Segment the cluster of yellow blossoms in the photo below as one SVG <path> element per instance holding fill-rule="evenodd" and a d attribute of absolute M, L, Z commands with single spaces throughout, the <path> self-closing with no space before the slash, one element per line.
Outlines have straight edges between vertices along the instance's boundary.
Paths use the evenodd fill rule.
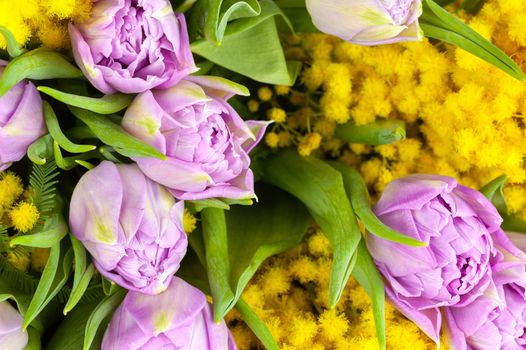
<path fill-rule="evenodd" d="M 69 47 L 69 41 L 67 25 L 70 20 L 75 20 L 87 18 L 91 10 L 92 0 L 17 0 L 15 7 L 12 0 L 0 0 L 0 25 L 10 30 L 21 45 L 33 45 L 44 46 L 53 49 L 61 49 Z M 0 35 L 0 48 L 5 48 L 6 44 L 4 38 Z"/>
<path fill-rule="evenodd" d="M 257 97 L 248 102 L 248 109 L 275 121 L 265 139 L 266 144 L 273 149 L 295 146 L 302 155 L 314 154 L 321 157 L 335 158 L 360 170 L 374 197 L 378 197 L 389 181 L 412 173 L 435 173 L 457 177 L 461 183 L 476 188 L 503 174 L 509 176 L 505 192 L 510 211 L 526 218 L 526 172 L 523 159 L 526 152 L 526 83 L 517 81 L 494 67 L 464 51 L 444 44 L 434 45 L 427 41 L 371 47 L 354 45 L 326 35 L 314 34 L 290 38 L 288 56 L 306 62 L 300 85 L 289 90 L 279 87 L 259 89 Z M 335 311 L 326 309 L 329 270 L 331 265 L 326 253 L 329 248 L 320 246 L 323 237 L 315 233 L 301 247 L 273 258 L 261 268 L 243 296 L 266 322 L 283 349 L 378 349 L 369 298 L 352 279 Z M 526 3 L 522 0 L 488 0 L 480 12 L 472 17 L 459 13 L 474 29 L 495 43 L 526 70 Z M 361 125 L 384 119 L 399 119 L 406 123 L 407 139 L 390 145 L 372 146 L 346 143 L 333 135 L 339 124 L 350 122 Z M 394 310 L 391 305 L 386 305 L 387 337 L 388 349 L 435 349 L 434 344 L 410 322 Z M 230 322 L 240 349 L 254 348 L 257 341 L 234 314 Z"/>
<path fill-rule="evenodd" d="M 16 233 L 22 234 L 28 232 L 36 226 L 40 217 L 40 213 L 32 201 L 30 188 L 24 190 L 24 186 L 20 178 L 12 172 L 0 172 L 0 225 Z M 20 250 L 14 249 L 4 249 L 5 247 L 0 246 L 0 254 L 3 254 L 14 266 L 23 271 L 27 271 L 30 266 L 36 271 L 41 271 L 45 265 L 49 253 L 49 249 L 33 249 L 33 251 L 25 249 Z"/>

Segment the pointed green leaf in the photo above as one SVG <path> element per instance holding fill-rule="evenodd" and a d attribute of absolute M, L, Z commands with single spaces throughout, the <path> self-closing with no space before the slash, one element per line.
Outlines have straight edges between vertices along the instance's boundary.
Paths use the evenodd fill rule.
<path fill-rule="evenodd" d="M 31 322 L 35 319 L 49 302 L 55 297 L 65 284 L 67 282 L 72 265 L 73 259 L 73 253 L 71 249 L 65 249 L 68 247 L 63 243 L 56 243 L 51 249 L 50 255 L 43 272 L 38 286 L 25 315 L 24 316 L 23 329 L 26 329 Z"/>
<path fill-rule="evenodd" d="M 460 8 L 470 14 L 476 14 L 482 7 L 486 1 L 487 0 L 464 0 L 461 5 Z"/>
<path fill-rule="evenodd" d="M 263 180 L 280 188 L 290 193 L 299 199 L 308 209 L 310 213 L 329 239 L 333 250 L 333 259 L 329 290 L 329 306 L 334 307 L 338 301 L 349 277 L 352 258 L 361 236 L 359 228 L 352 208 L 345 191 L 342 175 L 336 170 L 321 160 L 311 157 L 302 157 L 294 151 L 288 150 L 267 159 L 263 164 L 264 172 Z"/>
<path fill-rule="evenodd" d="M 356 214 L 369 232 L 387 240 L 388 240 L 411 246 L 427 246 L 427 243 L 414 239 L 387 226 L 380 221 L 371 209 L 369 195 L 364 181 L 359 173 L 354 169 L 341 163 L 333 162 L 328 163 L 342 174 L 345 187 L 352 206 Z"/>
<path fill-rule="evenodd" d="M 380 145 L 387 144 L 402 140 L 406 138 L 405 125 L 404 121 L 393 119 L 388 120 L 381 120 L 365 125 L 357 125 L 352 122 L 336 126 L 335 136 L 340 139 L 347 142 L 352 143 L 375 145 Z"/>
<path fill-rule="evenodd" d="M 133 95 L 129 95 L 117 93 L 109 95 L 105 95 L 99 98 L 77 95 L 64 92 L 45 86 L 39 86 L 37 89 L 59 101 L 68 105 L 85 109 L 100 114 L 111 114 L 116 113 L 128 107 L 134 97 Z"/>
<path fill-rule="evenodd" d="M 2 26 L 0 26 L 0 33 L 4 38 L 6 43 L 7 49 L 9 56 L 13 58 L 19 56 L 25 52 L 27 51 L 20 45 L 19 45 L 11 31 L 9 31 L 6 27 Z"/>
<path fill-rule="evenodd" d="M 501 214 L 507 214 L 509 213 L 507 205 L 504 197 L 503 188 L 507 180 L 507 175 L 501 175 L 488 183 L 479 190 L 486 198 L 492 202 L 492 203 L 497 209 Z"/>
<path fill-rule="evenodd" d="M 267 350 L 278 350 L 280 349 L 277 343 L 263 321 L 259 317 L 250 307 L 243 299 L 239 299 L 236 305 L 236 308 L 245 322 L 258 338 Z"/>
<path fill-rule="evenodd" d="M 369 295 L 372 301 L 373 313 L 374 319 L 375 319 L 376 331 L 380 349 L 385 350 L 386 346 L 385 319 L 384 307 L 385 303 L 385 287 L 382 278 L 369 254 L 366 246 L 363 240 L 361 240 L 357 250 L 357 261 L 352 273 L 356 279 Z"/>
<path fill-rule="evenodd" d="M 47 50 L 43 48 L 39 48 L 25 53 L 13 59 L 6 67 L 0 79 L 0 96 L 2 96 L 16 84 L 24 79 L 42 80 L 49 79 L 60 79 L 83 78 L 82 72 L 71 64 L 61 55 L 55 52 Z"/>
<path fill-rule="evenodd" d="M 10 246 L 13 247 L 17 245 L 39 248 L 49 248 L 60 242 L 68 233 L 68 227 L 63 217 L 61 212 L 56 212 L 47 219 L 43 227 L 39 230 L 30 234 L 16 236 L 10 240 Z"/>
<path fill-rule="evenodd" d="M 420 25 L 426 36 L 436 39 L 441 40 L 459 47 L 488 62 L 517 79 L 522 81 L 526 81 L 526 76 L 519 66 L 501 50 L 456 17 L 431 0 L 423 0 L 423 13 L 420 19 Z"/>
<path fill-rule="evenodd" d="M 86 324 L 84 335 L 84 339 L 83 350 L 89 350 L 101 326 L 106 327 L 107 323 L 126 295 L 127 291 L 125 289 L 119 288 L 115 293 L 103 299 L 96 307 L 91 314 Z"/>
<path fill-rule="evenodd" d="M 51 106 L 47 101 L 43 101 L 44 116 L 47 128 L 49 132 L 58 145 L 67 151 L 73 153 L 82 153 L 90 151 L 96 149 L 96 146 L 90 145 L 79 145 L 72 142 L 63 134 L 61 129 L 56 115 Z"/>
<path fill-rule="evenodd" d="M 112 122 L 108 117 L 89 111 L 75 107 L 70 107 L 70 109 L 75 116 L 87 125 L 96 136 L 103 142 L 108 145 L 113 147 L 118 153 L 128 157 L 147 157 L 165 160 L 166 156 L 161 153 L 155 148 L 135 138 L 126 132 L 118 125 Z"/>
<path fill-rule="evenodd" d="M 87 268 L 88 260 L 86 249 L 85 249 L 83 244 L 72 234 L 70 232 L 69 236 L 71 243 L 74 255 L 75 272 L 74 275 L 73 288 L 77 287 Z"/>
<path fill-rule="evenodd" d="M 67 315 L 78 303 L 86 291 L 92 278 L 96 271 L 94 265 L 91 263 L 85 271 L 77 285 L 73 287 L 69 298 L 63 310 L 64 315 Z"/>

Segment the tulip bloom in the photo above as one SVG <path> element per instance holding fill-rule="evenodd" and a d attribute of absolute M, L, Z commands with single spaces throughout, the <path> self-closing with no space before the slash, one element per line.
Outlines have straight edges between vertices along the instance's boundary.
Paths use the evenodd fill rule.
<path fill-rule="evenodd" d="M 23 81 L 14 86 L 2 96 L 0 96 L 0 171 L 7 169 L 13 162 L 18 161 L 24 157 L 30 144 L 46 133 L 46 129 L 44 120 L 42 100 L 35 86 L 30 81 Z M 0 77 L 7 63 L 0 60 Z"/>
<path fill-rule="evenodd" d="M 480 193 L 472 189 L 459 185 L 456 180 L 450 177 L 433 175 L 412 175 L 394 181 L 388 185 L 374 210 L 380 220 L 389 226 L 414 238 L 428 243 L 428 247 L 411 247 L 385 240 L 373 235 L 367 235 L 367 244 L 370 252 L 386 281 L 386 292 L 395 306 L 438 343 L 441 324 L 441 316 L 440 307 L 451 306 L 461 307 L 469 304 L 493 286 L 492 273 L 492 261 L 498 254 L 493 244 L 507 246 L 507 239 L 496 235 L 502 220 L 494 206 Z"/>
<path fill-rule="evenodd" d="M 453 349 L 460 350 L 492 350 L 496 349 L 519 350 L 526 348 L 526 254 L 508 242 L 505 247 L 499 247 L 499 255 L 493 268 L 496 287 L 488 290 L 471 304 L 461 308 L 453 307 L 446 308 L 446 314 L 449 338 Z M 505 233 L 499 230 L 497 234 L 505 240 Z"/>
<path fill-rule="evenodd" d="M 175 276 L 166 292 L 153 296 L 133 292 L 129 292 L 122 303 L 116 311 L 105 333 L 102 344 L 102 350 L 132 350 L 167 349 L 190 350 L 233 350 L 237 349 L 232 336 L 223 320 L 219 325 L 214 322 L 211 308 L 202 292 Z"/>
<path fill-rule="evenodd" d="M 382 0 L 378 1 L 368 0 L 307 0 L 306 5 L 315 26 L 322 32 L 334 35 L 352 43 L 363 45 L 370 45 L 387 44 L 396 42 L 421 40 L 423 36 L 418 24 L 418 19 L 422 13 L 422 7 L 421 0 L 398 0 L 390 1 Z"/>
<path fill-rule="evenodd" d="M 25 348 L 28 342 L 28 336 L 27 332 L 22 331 L 23 318 L 17 310 L 7 301 L 0 301 L 0 349 L 21 350 Z"/>
<path fill-rule="evenodd" d="M 105 160 L 100 165 L 86 173 L 79 181 L 73 192 L 70 207 L 70 227 L 72 232 L 84 245 L 91 254 L 96 267 L 101 274 L 125 288 L 147 294 L 156 294 L 165 290 L 179 267 L 181 260 L 186 253 L 187 241 L 183 228 L 184 203 L 176 201 L 166 189 L 145 177 L 136 165 L 115 164 Z"/>
<path fill-rule="evenodd" d="M 243 121 L 237 112 L 225 101 L 235 93 L 244 93 L 237 85 L 220 78 L 219 77 L 189 77 L 170 89 L 149 91 L 138 95 L 127 110 L 122 122 L 123 128 L 131 134 L 151 145 L 167 156 L 166 160 L 150 158 L 134 158 L 141 170 L 151 179 L 167 187 L 173 195 L 179 199 L 190 200 L 218 197 L 241 199 L 254 197 L 253 174 L 249 167 L 250 163 L 249 151 L 260 141 L 268 122 L 252 121 Z"/>
<path fill-rule="evenodd" d="M 163 88 L 172 86 L 184 77 L 197 70 L 190 49 L 185 19 L 183 14 L 174 14 L 169 1 L 165 0 L 100 0 L 94 2 L 90 20 L 81 23 L 70 24 L 69 29 L 74 57 L 84 74 L 97 89 L 108 94 L 117 92 L 132 93 L 139 93 L 156 87 Z"/>

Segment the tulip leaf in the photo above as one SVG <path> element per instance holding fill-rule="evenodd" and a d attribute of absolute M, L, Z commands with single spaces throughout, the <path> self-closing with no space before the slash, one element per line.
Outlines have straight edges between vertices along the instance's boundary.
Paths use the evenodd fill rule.
<path fill-rule="evenodd" d="M 39 86 L 37 89 L 42 92 L 65 104 L 76 107 L 82 108 L 100 114 L 111 114 L 116 113 L 128 107 L 135 96 L 130 95 L 118 93 L 109 95 L 105 95 L 99 98 L 77 95 L 64 92 L 45 86 Z"/>
<path fill-rule="evenodd" d="M 384 350 L 386 349 L 385 316 L 384 310 L 385 300 L 385 288 L 383 280 L 374 263 L 363 240 L 361 240 L 357 249 L 357 258 L 355 266 L 352 273 L 355 278 L 364 289 L 370 297 L 372 301 L 373 314 L 375 322 L 377 336 L 380 348 Z"/>
<path fill-rule="evenodd" d="M 257 0 L 201 0 L 196 3 L 192 10 L 190 18 L 190 28 L 193 35 L 191 36 L 196 36 L 197 32 L 202 32 L 206 39 L 214 45 L 219 46 L 223 39 L 228 22 L 241 18 L 258 16 L 261 12 L 261 7 Z"/>
<path fill-rule="evenodd" d="M 88 260 L 87 254 L 83 244 L 72 234 L 70 232 L 69 236 L 71 243 L 74 255 L 74 260 L 75 268 L 73 286 L 74 290 L 78 286 L 87 268 Z"/>
<path fill-rule="evenodd" d="M 229 210 L 231 205 L 253 205 L 253 199 L 232 199 L 219 197 L 217 198 L 213 198 L 198 200 L 190 200 L 184 202 L 191 204 L 194 211 L 199 212 L 203 209 L 208 207 Z"/>
<path fill-rule="evenodd" d="M 26 313 L 24 316 L 23 329 L 26 329 L 31 322 L 37 317 L 44 308 L 60 291 L 67 282 L 73 261 L 73 254 L 72 249 L 66 249 L 68 245 L 58 242 L 51 249 L 50 255 L 42 274 L 40 281 Z"/>
<path fill-rule="evenodd" d="M 387 240 L 411 246 L 427 246 L 427 243 L 414 239 L 387 226 L 380 221 L 371 209 L 369 195 L 364 181 L 359 173 L 354 169 L 341 163 L 333 162 L 328 163 L 342 174 L 345 188 L 351 201 L 351 204 L 356 214 L 369 232 Z"/>
<path fill-rule="evenodd" d="M 113 147 L 118 153 L 128 157 L 143 157 L 156 158 L 165 160 L 166 156 L 161 153 L 156 149 L 140 140 L 136 139 L 125 131 L 118 125 L 114 123 L 106 116 L 75 107 L 70 107 L 70 109 L 75 116 L 87 125 L 96 136 L 103 142 L 108 145 Z"/>
<path fill-rule="evenodd" d="M 224 316 L 234 305 L 235 296 L 230 285 L 230 277 L 231 269 L 229 257 L 227 231 L 224 210 L 216 208 L 206 208 L 201 211 L 202 228 L 207 268 L 210 287 L 214 300 L 213 305 L 215 322 L 219 322 Z"/>
<path fill-rule="evenodd" d="M 63 311 L 64 315 L 71 311 L 78 303 L 86 291 L 92 278 L 96 271 L 94 265 L 90 264 L 82 276 L 79 283 L 75 286 L 74 286 L 72 290 L 69 298 L 65 306 Z"/>
<path fill-rule="evenodd" d="M 468 13 L 473 14 L 475 14 L 480 11 L 480 10 L 486 1 L 487 0 L 464 0 L 460 6 L 460 8 Z"/>
<path fill-rule="evenodd" d="M 391 119 L 389 120 L 380 120 L 364 125 L 357 125 L 352 122 L 336 126 L 335 136 L 340 139 L 346 142 L 373 145 L 380 145 L 387 144 L 402 140 L 406 138 L 405 124 L 402 120 Z"/>
<path fill-rule="evenodd" d="M 64 158 L 62 155 L 59 144 L 55 141 L 53 141 L 53 145 L 54 157 L 56 164 L 60 169 L 65 170 L 70 170 L 79 165 L 78 161 L 88 159 L 100 157 L 100 153 L 96 151 L 92 151 L 79 154 L 78 155 Z"/>
<path fill-rule="evenodd" d="M 260 1 L 261 11 L 260 16 L 235 21 L 227 27 L 222 43 L 219 47 L 205 39 L 196 40 L 191 45 L 193 53 L 203 57 L 216 64 L 257 81 L 271 84 L 292 85 L 296 79 L 300 68 L 300 62 L 287 62 L 285 58 L 276 27 L 275 16 L 286 18 L 278 6 L 269 0 Z"/>
<path fill-rule="evenodd" d="M 29 326 L 26 330 L 28 334 L 28 342 L 24 348 L 24 350 L 40 350 L 41 348 L 41 335 L 39 331 L 31 326 Z"/>
<path fill-rule="evenodd" d="M 79 69 L 75 67 L 61 55 L 55 52 L 47 50 L 43 48 L 39 48 L 25 53 L 13 59 L 6 67 L 0 79 L 0 96 L 4 95 L 5 93 L 22 80 L 27 79 L 41 80 L 50 79 L 71 79 L 75 78 L 79 79 L 83 78 L 83 74 Z"/>
<path fill-rule="evenodd" d="M 9 244 L 12 247 L 19 245 L 38 248 L 50 248 L 60 242 L 68 233 L 68 227 L 63 217 L 61 212 L 57 212 L 47 218 L 43 227 L 35 232 L 24 235 L 18 235 L 11 239 Z"/>
<path fill-rule="evenodd" d="M 504 197 L 503 188 L 507 180 L 507 175 L 501 175 L 491 181 L 480 189 L 480 192 L 489 200 L 490 200 L 500 213 L 507 214 L 509 213 L 507 205 Z"/>
<path fill-rule="evenodd" d="M 62 132 L 56 115 L 51 106 L 47 101 L 43 101 L 44 116 L 47 128 L 50 134 L 53 138 L 59 145 L 61 147 L 67 151 L 73 153 L 81 153 L 90 151 L 96 149 L 96 146 L 90 145 L 79 145 L 75 144 L 68 139 Z"/>
<path fill-rule="evenodd" d="M 86 324 L 84 335 L 84 339 L 83 350 L 89 350 L 102 324 L 105 329 L 107 324 L 107 323 L 126 295 L 127 290 L 120 288 L 113 294 L 105 297 L 95 308 L 91 314 Z"/>
<path fill-rule="evenodd" d="M 280 253 L 298 245 L 306 232 L 310 215 L 303 204 L 287 193 L 272 186 L 263 184 L 258 186 L 257 192 L 262 194 L 258 203 L 251 206 L 234 206 L 226 213 L 220 209 L 204 209 L 201 214 L 202 222 L 202 232 L 193 232 L 189 238 L 190 243 L 199 258 L 204 261 L 207 267 L 211 290 L 214 297 L 214 307 L 217 303 L 216 321 L 222 319 L 225 315 L 237 302 L 246 286 L 264 260 L 273 255 Z M 212 221 L 210 212 L 225 213 Z M 225 227 L 223 222 L 226 215 Z M 219 227 L 220 233 L 216 231 Z"/>
<path fill-rule="evenodd" d="M 290 19 L 291 24 L 295 32 L 306 33 L 318 33 L 320 32 L 315 26 L 312 21 L 312 18 L 308 11 L 306 7 L 305 0 L 279 0 L 274 2 L 278 5 L 286 16 Z"/>
<path fill-rule="evenodd" d="M 334 307 L 339 300 L 351 272 L 352 259 L 361 236 L 360 230 L 352 208 L 345 191 L 342 175 L 336 170 L 321 160 L 313 157 L 302 157 L 296 151 L 288 150 L 268 158 L 263 165 L 263 181 L 274 185 L 290 193 L 299 199 L 307 208 L 312 216 L 327 236 L 333 249 L 333 260 L 330 279 L 329 292 L 329 307 Z"/>
<path fill-rule="evenodd" d="M 526 76 L 519 66 L 501 50 L 468 26 L 455 16 L 450 13 L 431 0 L 423 0 L 423 13 L 419 21 L 425 36 L 443 41 L 454 45 L 469 52 L 495 66 L 515 78 L 522 81 L 526 81 Z"/>
<path fill-rule="evenodd" d="M 46 134 L 38 139 L 29 146 L 27 152 L 28 158 L 34 163 L 40 165 L 44 165 L 48 160 L 53 158 L 53 139 L 50 134 Z"/>
<path fill-rule="evenodd" d="M 236 310 L 238 311 L 245 322 L 258 338 L 261 342 L 266 350 L 280 350 L 279 346 L 269 330 L 261 319 L 250 307 L 243 299 L 239 299 L 236 305 Z"/>
<path fill-rule="evenodd" d="M 14 58 L 15 57 L 19 56 L 25 52 L 26 50 L 20 45 L 19 45 L 11 31 L 9 31 L 6 27 L 2 26 L 0 26 L 0 33 L 4 38 L 9 56 Z"/>

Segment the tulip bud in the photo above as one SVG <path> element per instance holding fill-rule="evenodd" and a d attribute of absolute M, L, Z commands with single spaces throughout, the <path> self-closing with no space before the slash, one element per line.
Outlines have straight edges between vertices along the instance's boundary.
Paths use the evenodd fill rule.
<path fill-rule="evenodd" d="M 369 0 L 307 0 L 306 5 L 314 24 L 320 31 L 337 36 L 347 41 L 362 45 L 370 45 L 387 44 L 396 42 L 421 40 L 423 35 L 417 21 L 422 12 L 422 5 L 420 0 L 381 0 L 377 1 Z"/>
<path fill-rule="evenodd" d="M 125 288 L 147 294 L 156 294 L 165 290 L 179 267 L 181 260 L 186 253 L 187 239 L 183 229 L 184 201 L 177 202 L 165 188 L 145 177 L 136 165 L 115 164 L 105 160 L 95 168 L 87 172 L 79 181 L 72 195 L 70 207 L 70 227 L 73 233 L 84 245 L 91 254 L 95 265 L 99 272 L 110 280 Z"/>

